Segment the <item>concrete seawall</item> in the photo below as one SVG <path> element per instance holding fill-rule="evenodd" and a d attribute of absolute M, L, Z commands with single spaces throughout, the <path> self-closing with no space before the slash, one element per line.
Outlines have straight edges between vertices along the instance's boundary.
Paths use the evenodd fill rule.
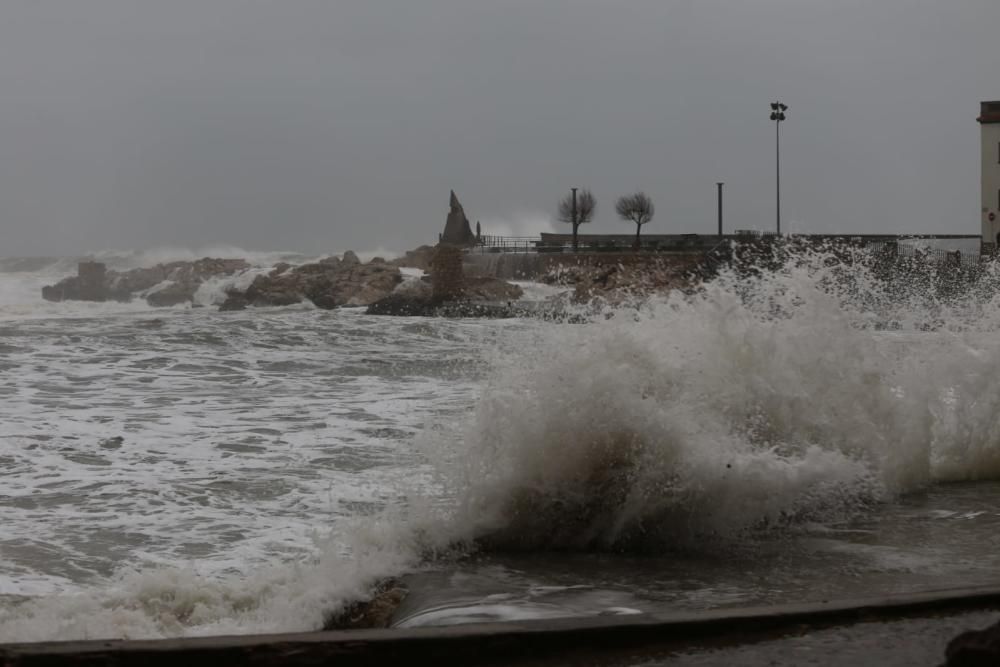
<path fill-rule="evenodd" d="M 643 253 L 629 252 L 605 252 L 568 254 L 558 253 L 481 253 L 471 252 L 463 257 L 463 268 L 466 275 L 498 278 L 504 280 L 535 280 L 560 267 L 593 267 L 620 264 L 627 267 L 644 266 L 671 266 L 694 270 L 704 259 L 703 253 L 677 252 Z"/>

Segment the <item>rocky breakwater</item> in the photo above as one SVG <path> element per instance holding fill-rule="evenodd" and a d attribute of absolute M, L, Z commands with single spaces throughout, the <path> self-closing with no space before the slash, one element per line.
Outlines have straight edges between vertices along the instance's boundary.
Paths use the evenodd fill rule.
<path fill-rule="evenodd" d="M 436 251 L 435 246 L 423 245 L 415 249 L 411 250 L 405 252 L 404 256 L 394 259 L 390 263 L 398 267 L 402 267 L 419 269 L 426 272 L 430 270 L 432 261 Z"/>
<path fill-rule="evenodd" d="M 471 317 L 509 317 L 527 314 L 516 302 L 523 294 L 521 288 L 492 277 L 471 278 L 464 275 L 463 264 L 465 249 L 476 245 L 477 237 L 472 233 L 469 221 L 454 191 L 450 192 L 449 213 L 438 246 L 421 246 L 395 261 L 401 266 L 417 268 L 430 273 L 421 279 L 404 282 L 390 294 L 370 304 L 366 313 L 378 315 Z"/>
<path fill-rule="evenodd" d="M 245 290 L 230 289 L 220 310 L 241 310 L 249 306 L 283 306 L 295 304 L 308 300 L 319 308 L 330 309 L 342 306 L 366 306 L 386 297 L 404 280 L 399 268 L 377 257 L 366 264 L 361 262 L 355 253 L 348 251 L 341 258 L 333 257 L 294 267 L 287 264 L 280 264 L 267 274 L 257 276 Z"/>
<path fill-rule="evenodd" d="M 153 267 L 132 269 L 125 271 L 108 270 L 104 264 L 97 262 L 80 262 L 77 275 L 65 278 L 54 285 L 42 287 L 43 299 L 56 302 L 68 300 L 129 302 L 134 298 L 144 298 L 151 306 L 162 307 L 194 302 L 194 295 L 205 281 L 214 278 L 234 275 L 250 268 L 250 264 L 241 259 L 204 258 L 194 261 L 181 261 L 159 264 Z"/>
<path fill-rule="evenodd" d="M 371 304 L 366 313 L 378 315 L 467 317 L 512 317 L 528 314 L 516 302 L 524 294 L 520 287 L 495 278 L 476 278 L 464 276 L 462 265 L 462 250 L 456 246 L 440 245 L 435 250 L 429 262 L 430 274 L 418 280 L 412 280 L 401 285 L 388 296 Z"/>
<path fill-rule="evenodd" d="M 573 287 L 572 301 L 581 304 L 597 303 L 618 304 L 678 290 L 686 291 L 697 288 L 704 278 L 699 256 L 660 258 L 629 257 L 572 266 L 559 266 L 541 277 L 539 281 L 546 284 Z"/>

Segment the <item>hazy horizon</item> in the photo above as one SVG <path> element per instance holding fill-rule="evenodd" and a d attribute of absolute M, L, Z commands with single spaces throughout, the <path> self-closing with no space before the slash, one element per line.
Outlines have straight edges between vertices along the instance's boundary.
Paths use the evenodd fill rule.
<path fill-rule="evenodd" d="M 558 200 L 572 186 L 591 189 L 599 201 L 596 220 L 582 231 L 628 233 L 633 227 L 614 218 L 614 197 L 641 188 L 654 198 L 658 214 L 643 233 L 715 232 L 716 181 L 726 181 L 726 228 L 774 228 L 774 129 L 768 104 L 777 98 L 790 106 L 782 132 L 782 223 L 785 231 L 978 234 L 980 224 L 978 103 L 1000 97 L 993 27 L 1000 24 L 1000 4 L 994 0 L 906 1 L 734 0 L 567 0 L 466 3 L 458 0 L 272 3 L 261 0 L 179 0 L 169 3 L 92 0 L 86 3 L 9 3 L 0 8 L 0 255 L 76 255 L 108 249 L 222 246 L 317 253 L 350 249 L 399 251 L 435 241 L 444 224 L 450 188 L 457 192 L 473 225 L 478 219 L 488 233 L 525 234 L 569 228 L 551 221 Z"/>

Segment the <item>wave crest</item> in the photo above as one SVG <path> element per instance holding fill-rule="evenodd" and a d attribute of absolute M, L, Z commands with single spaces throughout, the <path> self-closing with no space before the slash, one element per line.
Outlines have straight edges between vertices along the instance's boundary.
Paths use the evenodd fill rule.
<path fill-rule="evenodd" d="M 1000 477 L 999 421 L 992 406 L 1000 405 L 997 346 L 992 335 L 999 312 L 996 301 L 978 295 L 946 300 L 926 291 L 906 294 L 876 278 L 862 261 L 846 269 L 821 251 L 795 255 L 775 271 L 748 277 L 730 270 L 692 295 L 678 294 L 602 314 L 586 324 L 540 327 L 515 345 L 521 352 L 499 359 L 475 415 L 458 439 L 464 446 L 442 458 L 446 483 L 456 488 L 455 525 L 462 538 L 496 549 L 662 549 L 704 540 L 737 538 L 751 531 L 807 518 L 830 521 L 936 481 Z"/>

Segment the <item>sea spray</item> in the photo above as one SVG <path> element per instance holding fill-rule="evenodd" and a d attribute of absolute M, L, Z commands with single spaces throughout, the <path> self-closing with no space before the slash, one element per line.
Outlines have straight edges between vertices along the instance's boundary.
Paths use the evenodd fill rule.
<path fill-rule="evenodd" d="M 497 549 L 662 549 L 703 539 L 736 538 L 755 528 L 780 526 L 803 518 L 831 521 L 938 480 L 989 478 L 999 476 L 998 418 L 997 348 L 979 334 L 994 327 L 997 303 L 972 296 L 945 299 L 930 291 L 885 283 L 861 257 L 849 264 L 823 250 L 795 253 L 774 270 L 749 275 L 730 269 L 691 294 L 674 294 L 603 314 L 584 325 L 552 325 L 500 361 L 462 438 L 460 453 L 451 453 L 444 475 L 456 489 L 455 525 L 464 538 Z"/>
<path fill-rule="evenodd" d="M 413 533 L 399 530 L 399 524 L 372 519 L 357 521 L 345 533 L 316 538 L 316 555 L 306 560 L 261 569 L 247 576 L 206 576 L 199 573 L 196 564 L 186 567 L 163 566 L 121 570 L 104 582 L 95 582 L 85 591 L 31 598 L 0 605 L 0 642 L 114 638 L 129 639 L 311 631 L 322 629 L 327 620 L 353 602 L 367 600 L 386 577 L 396 576 L 418 566 L 423 549 L 412 541 Z"/>

